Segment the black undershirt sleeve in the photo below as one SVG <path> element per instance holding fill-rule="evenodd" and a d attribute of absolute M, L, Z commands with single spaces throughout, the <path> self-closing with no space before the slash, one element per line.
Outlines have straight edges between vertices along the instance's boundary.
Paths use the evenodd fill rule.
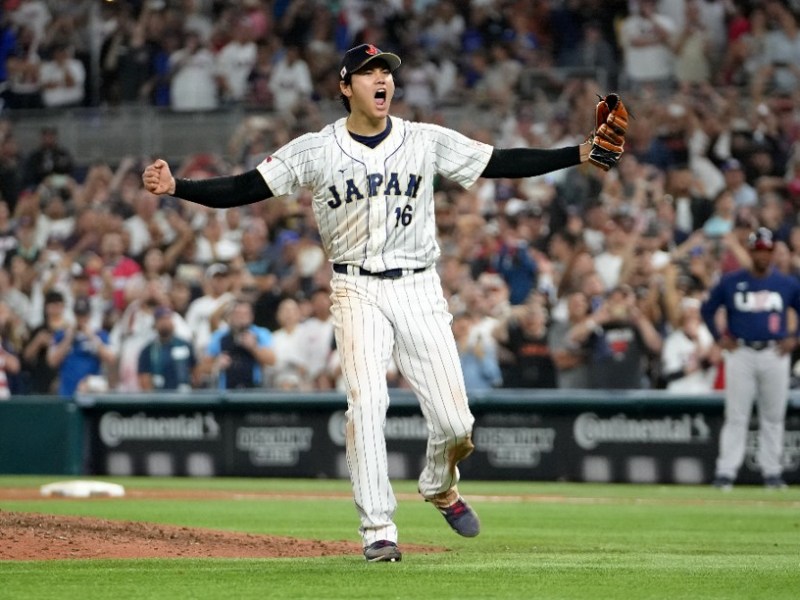
<path fill-rule="evenodd" d="M 238 175 L 199 180 L 177 179 L 174 196 L 203 205 L 215 208 L 228 208 L 255 203 L 274 196 L 259 172 L 254 169 Z M 494 149 L 491 157 L 481 176 L 488 178 L 511 178 L 532 177 L 580 164 L 579 146 L 556 149 Z"/>
<path fill-rule="evenodd" d="M 175 191 L 174 196 L 206 206 L 216 208 L 228 208 L 247 205 L 261 201 L 274 196 L 258 170 L 254 169 L 238 175 L 211 178 L 199 180 L 176 179 Z"/>
<path fill-rule="evenodd" d="M 580 165 L 580 151 L 579 146 L 573 146 L 555 149 L 536 149 L 532 148 L 494 149 L 488 163 L 481 176 L 487 178 L 521 178 L 537 176 L 568 167 Z"/>

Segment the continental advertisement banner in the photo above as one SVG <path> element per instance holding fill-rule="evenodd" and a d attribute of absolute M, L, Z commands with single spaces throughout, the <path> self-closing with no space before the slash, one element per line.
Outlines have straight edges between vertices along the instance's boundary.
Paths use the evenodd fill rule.
<path fill-rule="evenodd" d="M 520 480 L 702 484 L 712 480 L 722 420 L 721 402 L 687 402 L 505 402 L 473 402 L 475 452 L 459 466 L 464 476 L 474 480 Z M 88 473 L 98 475 L 223 476 L 348 478 L 345 441 L 346 414 L 342 402 L 313 402 L 301 404 L 249 401 L 241 405 L 229 398 L 224 402 L 199 406 L 155 403 L 127 405 L 122 401 L 96 403 L 85 410 Z M 414 401 L 393 402 L 384 427 L 391 477 L 398 479 L 416 479 L 424 466 L 427 424 Z M 790 407 L 784 442 L 785 479 L 790 483 L 800 483 L 800 409 Z M 742 483 L 761 483 L 757 461 L 759 440 L 755 415 L 747 438 L 746 453 L 738 481 Z"/>

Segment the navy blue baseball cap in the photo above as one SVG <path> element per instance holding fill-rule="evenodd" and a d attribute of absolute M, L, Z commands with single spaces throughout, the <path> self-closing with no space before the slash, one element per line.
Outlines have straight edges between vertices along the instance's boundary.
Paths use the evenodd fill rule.
<path fill-rule="evenodd" d="M 389 68 L 392 72 L 400 66 L 402 60 L 395 54 L 382 51 L 372 44 L 362 44 L 347 51 L 343 57 L 339 74 L 341 80 L 346 80 L 355 72 L 361 69 L 372 60 L 381 59 L 387 62 Z"/>

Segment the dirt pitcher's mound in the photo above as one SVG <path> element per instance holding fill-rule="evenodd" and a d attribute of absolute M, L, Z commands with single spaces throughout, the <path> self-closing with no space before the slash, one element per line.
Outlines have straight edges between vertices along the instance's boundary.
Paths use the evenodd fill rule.
<path fill-rule="evenodd" d="M 353 542 L 309 540 L 146 523 L 4 511 L 0 510 L 0 560 L 94 559 L 177 558 L 236 558 L 315 557 L 339 555 L 361 555 L 361 545 Z M 442 550 L 435 548 L 404 546 L 404 550 L 421 552 Z"/>

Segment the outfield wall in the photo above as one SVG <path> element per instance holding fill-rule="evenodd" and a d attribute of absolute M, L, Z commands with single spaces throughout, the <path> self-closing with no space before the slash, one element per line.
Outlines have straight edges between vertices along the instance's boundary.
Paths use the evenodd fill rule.
<path fill-rule="evenodd" d="M 230 476 L 347 478 L 344 444 L 345 397 L 337 393 L 288 394 L 259 391 L 214 393 L 82 396 L 70 401 L 54 399 L 18 399 L 0 403 L 0 473 L 56 473 L 110 476 Z M 476 421 L 474 431 L 475 453 L 461 466 L 463 477 L 475 480 L 544 480 L 651 483 L 706 483 L 712 478 L 723 409 L 721 396 L 677 396 L 658 391 L 630 391 L 497 390 L 470 399 Z M 395 389 L 385 427 L 391 477 L 399 479 L 416 479 L 423 465 L 427 428 L 414 396 Z M 800 484 L 800 395 L 791 393 L 785 444 L 785 477 L 789 483 Z M 743 483 L 761 482 L 755 461 L 758 446 L 755 415 L 748 438 L 746 460 L 739 479 Z"/>

